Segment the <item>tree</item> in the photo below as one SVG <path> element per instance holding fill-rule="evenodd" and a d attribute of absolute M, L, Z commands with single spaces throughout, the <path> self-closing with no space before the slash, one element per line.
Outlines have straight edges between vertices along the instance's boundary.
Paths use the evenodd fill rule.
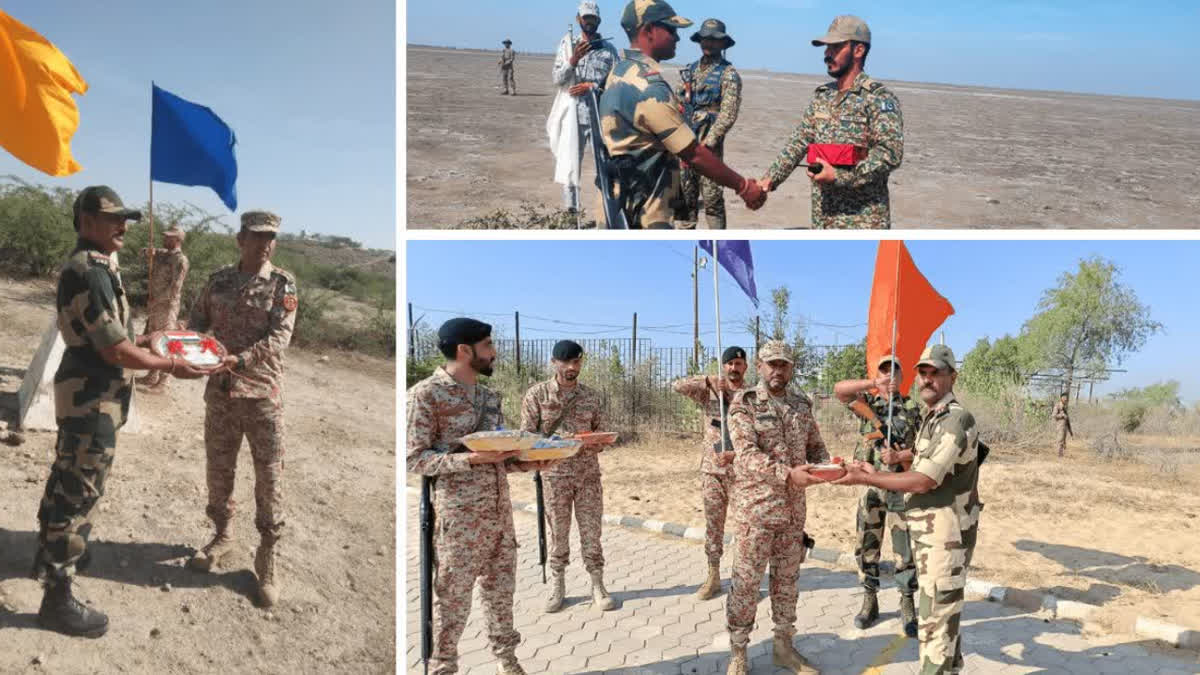
<path fill-rule="evenodd" d="M 795 360 L 795 378 L 800 379 L 809 379 L 816 377 L 820 364 L 816 354 L 808 343 L 806 327 L 803 320 L 799 319 L 789 326 L 789 320 L 791 294 L 787 286 L 781 286 L 771 290 L 771 305 L 766 314 L 760 317 L 765 324 L 760 340 L 764 342 L 771 340 L 781 340 L 786 342 L 792 347 Z M 747 320 L 745 329 L 750 335 L 755 335 L 755 321 L 751 318 Z M 789 338 L 789 327 L 792 331 Z"/>
<path fill-rule="evenodd" d="M 1022 363 L 1019 339 L 1006 335 L 992 343 L 986 337 L 978 340 L 975 347 L 965 355 L 960 372 L 960 381 L 964 389 L 994 398 L 998 397 L 1006 388 L 1024 383 L 1030 374 L 1028 368 Z"/>
<path fill-rule="evenodd" d="M 1099 256 L 1079 261 L 1077 272 L 1060 275 L 1056 286 L 1044 292 L 1038 306 L 1039 312 L 1024 324 L 1020 338 L 1021 360 L 1034 370 L 1057 369 L 1064 373 L 1065 390 L 1069 391 L 1077 371 L 1089 376 L 1099 375 L 1111 364 L 1120 364 L 1125 357 L 1141 348 L 1150 336 L 1162 330 L 1162 324 L 1151 319 L 1149 307 L 1141 303 L 1134 291 L 1119 282 L 1119 267 Z"/>
<path fill-rule="evenodd" d="M 822 371 L 822 381 L 831 387 L 833 383 L 844 380 L 857 379 L 863 379 L 867 378 L 866 359 L 866 343 L 865 338 L 863 341 L 846 345 L 827 355 Z"/>

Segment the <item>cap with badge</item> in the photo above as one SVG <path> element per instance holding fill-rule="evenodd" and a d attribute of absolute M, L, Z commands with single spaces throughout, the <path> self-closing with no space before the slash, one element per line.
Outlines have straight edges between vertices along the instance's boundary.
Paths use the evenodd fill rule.
<path fill-rule="evenodd" d="M 242 231 L 256 232 L 264 232 L 279 233 L 281 225 L 281 220 L 279 216 L 269 211 L 247 211 L 242 214 L 241 219 L 241 227 Z"/>
<path fill-rule="evenodd" d="M 920 359 L 917 364 L 917 367 L 924 365 L 932 366 L 940 370 L 945 370 L 956 371 L 956 362 L 952 351 L 948 346 L 940 344 L 927 346 L 921 355 Z"/>
<path fill-rule="evenodd" d="M 785 342 L 781 340 L 771 340 L 764 343 L 759 347 L 758 354 L 758 359 L 764 363 L 780 360 L 794 364 L 794 358 L 791 347 Z"/>
<path fill-rule="evenodd" d="M 842 43 L 852 41 L 870 45 L 871 37 L 869 28 L 864 20 L 856 16 L 850 15 L 842 15 L 835 18 L 830 25 L 825 35 L 812 40 L 812 45 L 816 47 Z"/>
<path fill-rule="evenodd" d="M 121 215 L 127 220 L 140 220 L 142 215 L 140 210 L 126 208 L 117 193 L 109 186 L 88 186 L 79 193 L 73 205 L 73 224 L 76 231 L 80 229 L 80 214 L 85 213 L 104 213 Z"/>
<path fill-rule="evenodd" d="M 899 372 L 902 367 L 898 358 L 891 354 L 887 354 L 880 358 L 877 363 L 877 369 L 882 368 L 885 363 L 891 364 L 892 372 Z"/>
<path fill-rule="evenodd" d="M 680 28 L 685 28 L 692 25 L 692 21 L 677 15 L 675 11 L 667 2 L 660 0 L 632 0 L 625 6 L 621 19 L 621 25 L 627 34 L 634 32 L 642 26 L 655 23 L 661 23 Z"/>
<path fill-rule="evenodd" d="M 583 347 L 574 341 L 568 340 L 560 340 L 554 346 L 552 350 L 552 359 L 559 361 L 570 361 L 579 358 L 583 355 Z"/>
<path fill-rule="evenodd" d="M 444 354 L 449 350 L 451 354 L 461 344 L 473 345 L 485 339 L 491 335 L 492 325 L 470 318 L 461 317 L 448 320 L 442 324 L 438 331 L 439 348 Z"/>
<path fill-rule="evenodd" d="M 723 351 L 721 358 L 721 363 L 724 364 L 728 363 L 733 360 L 739 358 L 745 360 L 746 358 L 746 353 L 743 348 L 736 346 L 730 346 Z"/>

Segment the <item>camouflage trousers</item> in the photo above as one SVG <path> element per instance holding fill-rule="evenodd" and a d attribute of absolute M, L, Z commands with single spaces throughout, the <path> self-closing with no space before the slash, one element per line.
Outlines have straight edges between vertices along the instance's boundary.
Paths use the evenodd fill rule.
<path fill-rule="evenodd" d="M 515 68 L 501 68 L 501 85 L 506 93 L 510 91 L 514 94 L 516 93 L 515 74 Z"/>
<path fill-rule="evenodd" d="M 1058 443 L 1057 445 L 1058 453 L 1060 456 L 1065 454 L 1068 434 L 1067 429 L 1067 425 L 1065 421 L 1056 421 Z"/>
<path fill-rule="evenodd" d="M 682 222 L 677 226 L 681 229 L 694 229 L 698 221 L 699 202 L 703 201 L 706 221 L 710 229 L 726 229 L 726 212 L 723 192 L 724 188 L 720 184 L 690 168 L 682 169 L 680 182 L 682 206 L 676 213 L 676 219 Z M 710 149 L 719 158 L 723 158 L 723 139 Z"/>
<path fill-rule="evenodd" d="M 885 500 L 886 492 L 874 487 L 867 487 L 859 501 L 856 522 L 857 545 L 855 553 L 861 583 L 868 590 L 876 591 L 879 587 L 879 567 L 886 520 L 888 512 Z M 914 595 L 917 589 L 916 567 L 913 559 L 911 545 L 904 520 L 893 511 L 890 528 L 893 551 L 896 555 L 895 580 L 903 595 Z"/>
<path fill-rule="evenodd" d="M 590 573 L 603 571 L 604 563 L 601 542 L 603 507 L 603 494 L 600 476 L 559 476 L 543 475 L 547 515 L 551 537 L 551 548 L 549 558 L 549 568 L 559 574 L 568 566 L 570 555 L 569 537 L 573 509 L 578 527 L 581 553 L 585 569 Z"/>
<path fill-rule="evenodd" d="M 513 600 L 515 585 L 517 547 L 514 533 L 506 530 L 498 516 L 477 515 L 468 518 L 454 513 L 438 512 L 435 545 L 437 565 L 434 583 L 433 618 L 433 651 L 430 671 L 435 675 L 448 675 L 458 671 L 457 644 L 462 635 L 470 613 L 473 588 L 478 580 L 489 642 L 493 653 L 498 659 L 513 655 L 522 637 L 513 627 Z"/>
<path fill-rule="evenodd" d="M 734 540 L 735 548 L 731 584 L 727 600 L 726 614 L 731 646 L 744 647 L 748 645 L 757 609 L 760 582 L 769 562 L 770 566 L 769 590 L 775 635 L 789 639 L 795 634 L 796 611 L 798 596 L 798 580 L 801 564 L 806 556 L 801 528 L 767 529 L 739 523 Z"/>
<path fill-rule="evenodd" d="M 144 334 L 150 334 L 158 331 L 173 330 L 178 329 L 178 320 L 179 304 L 177 299 L 174 304 L 164 310 L 157 310 L 152 309 L 147 319 Z M 139 383 L 148 386 L 164 386 L 171 379 L 168 373 L 158 370 L 150 370 L 146 375 L 138 380 Z"/>
<path fill-rule="evenodd" d="M 920 675 L 933 675 L 961 672 L 963 664 L 960 628 L 967 572 L 976 542 L 980 505 L 976 505 L 963 516 L 953 506 L 909 510 L 901 514 L 910 534 L 918 573 L 919 599 L 917 603 Z"/>
<path fill-rule="evenodd" d="M 706 525 L 705 536 L 705 551 L 709 565 L 718 565 L 723 554 L 724 536 L 728 506 L 731 494 L 733 479 L 731 474 L 714 474 L 702 473 L 701 488 Z"/>
<path fill-rule="evenodd" d="M 658 191 L 651 195 L 643 206 L 640 216 L 636 222 L 630 223 L 631 227 L 645 229 L 674 229 L 672 222 L 679 197 L 680 183 L 680 173 L 677 166 L 674 170 L 668 171 L 663 178 L 663 182 Z M 614 182 L 613 187 L 614 197 L 619 198 L 621 193 L 621 188 L 619 183 Z"/>
<path fill-rule="evenodd" d="M 231 398 L 219 390 L 206 394 L 205 438 L 208 497 L 206 513 L 218 526 L 231 520 L 235 512 L 234 490 L 237 461 L 243 437 L 248 440 L 255 474 L 256 527 L 264 537 L 278 538 L 284 526 L 282 504 L 282 480 L 284 445 L 284 425 L 282 404 L 265 398 Z"/>

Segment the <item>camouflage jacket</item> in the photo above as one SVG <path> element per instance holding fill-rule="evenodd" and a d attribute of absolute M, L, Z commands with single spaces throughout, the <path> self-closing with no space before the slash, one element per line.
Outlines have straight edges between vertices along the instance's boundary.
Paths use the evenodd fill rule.
<path fill-rule="evenodd" d="M 877 394 L 866 394 L 859 397 L 868 404 L 882 422 L 887 423 L 889 407 L 892 408 L 893 420 L 892 426 L 893 434 L 893 446 L 902 446 L 908 449 L 913 449 L 920 420 L 920 411 L 917 402 L 909 397 L 896 393 L 892 397 L 890 406 L 887 398 Z M 900 470 L 900 465 L 888 465 L 883 462 L 879 448 L 880 442 L 867 443 L 863 437 L 876 429 L 870 421 L 861 419 L 858 442 L 855 449 L 854 459 L 873 463 L 878 470 L 893 472 Z"/>
<path fill-rule="evenodd" d="M 790 392 L 779 398 L 771 396 L 764 383 L 760 383 L 757 387 L 739 392 L 734 397 L 730 413 L 731 436 L 735 449 L 734 513 L 742 524 L 766 528 L 793 527 L 803 531 L 806 515 L 805 489 L 796 489 L 786 481 L 790 468 L 804 464 L 829 462 L 830 457 L 811 412 L 810 403 L 803 396 Z"/>
<path fill-rule="evenodd" d="M 714 446 L 721 442 L 720 425 L 720 401 L 707 384 L 707 376 L 693 376 L 677 379 L 672 386 L 674 391 L 691 399 L 702 406 L 704 418 L 704 442 L 701 455 L 701 472 L 707 474 L 726 475 L 728 468 L 716 464 Z M 732 395 L 726 394 L 725 407 L 727 421 L 726 432 L 730 434 L 728 418 L 733 397 L 736 393 Z M 732 443 L 728 447 L 729 452 L 734 450 Z"/>
<path fill-rule="evenodd" d="M 516 54 L 514 50 L 510 48 L 506 48 L 502 50 L 499 61 L 500 69 L 511 69 L 514 67 Z"/>
<path fill-rule="evenodd" d="M 555 377 L 547 381 L 536 383 L 523 397 L 521 411 L 521 429 L 541 434 L 549 434 L 552 426 L 559 421 L 566 409 L 566 416 L 552 433 L 562 436 L 593 431 L 605 431 L 604 403 L 598 391 L 577 382 L 573 389 L 564 391 Z M 589 449 L 580 452 L 548 470 L 541 472 L 547 476 L 597 477 L 601 474 L 597 455 L 601 448 Z"/>
<path fill-rule="evenodd" d="M 977 460 L 978 434 L 974 418 L 955 398 L 951 391 L 924 415 L 916 441 L 912 471 L 924 474 L 936 482 L 937 488 L 924 494 L 907 493 L 905 499 L 906 511 L 952 507 L 960 516 L 967 517 L 979 506 L 977 487 L 979 465 Z"/>
<path fill-rule="evenodd" d="M 181 249 L 154 248 L 153 273 L 150 288 L 150 299 L 148 311 L 152 316 L 177 317 L 180 307 L 180 298 L 184 282 L 190 267 L 188 259 Z"/>
<path fill-rule="evenodd" d="M 132 383 L 122 367 L 107 363 L 100 354 L 101 350 L 133 339 L 128 301 L 121 278 L 114 262 L 89 241 L 81 238 L 60 271 L 56 301 L 57 323 L 65 345 L 63 357 L 54 377 L 56 416 L 60 425 L 81 433 L 86 433 L 86 424 L 96 417 L 90 413 L 106 406 L 118 427 L 124 422 L 132 396 Z"/>
<path fill-rule="evenodd" d="M 257 274 L 247 276 L 239 271 L 236 264 L 221 268 L 212 274 L 192 309 L 189 325 L 190 330 L 210 333 L 225 346 L 231 356 L 240 356 L 244 361 L 244 367 L 238 370 L 209 377 L 205 396 L 220 394 L 233 398 L 266 398 L 280 402 L 284 359 L 283 352 L 290 343 L 295 325 L 297 304 L 297 289 L 293 275 L 267 262 Z"/>
<path fill-rule="evenodd" d="M 1063 404 L 1061 400 L 1055 402 L 1055 404 L 1052 415 L 1053 419 L 1058 422 L 1062 422 L 1068 420 L 1068 415 L 1067 406 Z"/>
<path fill-rule="evenodd" d="M 890 173 L 901 165 L 903 153 L 903 119 L 898 99 L 883 85 L 860 72 L 849 90 L 841 94 L 835 81 L 819 86 L 800 123 L 766 174 L 774 187 L 785 181 L 800 162 L 806 160 L 808 145 L 816 143 L 852 144 L 867 149 L 867 156 L 854 167 L 837 167 L 835 183 L 825 186 L 812 182 L 812 217 L 814 228 L 890 228 L 890 207 L 887 181 Z"/>
<path fill-rule="evenodd" d="M 712 148 L 720 144 L 736 122 L 740 110 L 742 81 L 739 74 L 732 64 L 723 60 L 709 60 L 705 57 L 680 71 L 682 83 L 676 90 L 676 94 L 686 102 L 686 92 L 685 85 L 691 84 L 693 101 L 711 98 L 712 102 L 703 106 L 698 105 L 691 122 L 694 129 L 700 121 L 710 121 L 711 125 L 700 140 L 706 146 Z M 705 92 L 709 73 L 723 61 L 726 66 L 720 78 L 719 92 Z"/>

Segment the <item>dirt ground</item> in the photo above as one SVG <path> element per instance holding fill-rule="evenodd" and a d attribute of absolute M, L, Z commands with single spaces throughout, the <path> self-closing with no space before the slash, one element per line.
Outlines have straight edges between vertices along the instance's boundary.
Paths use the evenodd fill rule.
<path fill-rule="evenodd" d="M 185 569 L 182 564 L 211 533 L 205 515 L 202 382 L 172 381 L 166 396 L 135 395 L 142 432 L 121 434 L 106 494 L 94 512 L 93 566 L 78 578 L 78 593 L 110 616 L 110 631 L 100 640 L 73 639 L 39 629 L 34 621 L 42 592 L 28 576 L 36 543 L 36 509 L 53 456 L 54 433 L 32 432 L 20 447 L 0 446 L 0 645 L 0 673 L 154 672 L 392 673 L 395 667 L 395 387 L 393 362 L 335 353 L 323 356 L 292 349 L 287 354 L 284 389 L 287 431 L 284 488 L 286 527 L 280 566 L 284 584 L 281 603 L 269 611 L 255 606 L 253 469 L 244 445 L 235 495 L 239 507 L 234 526 L 240 547 L 224 570 L 207 576 Z M 0 418 L 12 423 L 16 414 L 16 391 L 54 308 L 52 284 L 0 281 Z"/>
<path fill-rule="evenodd" d="M 904 164 L 891 176 L 893 226 L 909 228 L 1156 228 L 1196 226 L 1200 195 L 1192 188 L 1200 182 L 1200 102 L 993 89 L 887 81 L 902 104 L 905 120 Z M 519 96 L 499 96 L 495 52 L 407 46 L 407 222 L 409 228 L 446 228 L 500 209 L 516 213 L 523 202 L 554 209 L 561 208 L 561 187 L 553 182 L 553 164 L 544 125 L 556 91 L 550 82 L 551 56 L 519 55 L 515 72 Z M 795 127 L 822 76 L 743 70 L 744 100 L 740 118 L 728 138 L 726 159 L 739 173 L 761 177 Z M 811 226 L 808 179 L 798 171 L 756 212 L 749 212 L 731 192 L 725 193 L 730 227 L 802 228 Z M 584 158 L 585 208 L 595 204 L 592 161 Z M 813 49 L 810 61 L 795 66 L 810 71 L 820 67 Z M 663 73 L 673 85 L 679 68 L 666 65 Z"/>

